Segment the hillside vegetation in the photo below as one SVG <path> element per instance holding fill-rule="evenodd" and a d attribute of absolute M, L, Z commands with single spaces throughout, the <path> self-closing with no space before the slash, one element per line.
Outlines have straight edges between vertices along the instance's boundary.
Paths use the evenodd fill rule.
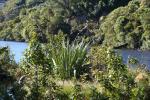
<path fill-rule="evenodd" d="M 118 8 L 113 11 L 107 16 L 106 17 L 100 26 L 101 31 L 105 34 L 105 39 L 104 43 L 107 45 L 110 45 L 115 47 L 119 46 L 124 45 L 129 48 L 144 49 L 150 49 L 150 1 L 148 0 L 132 0 L 127 6 Z"/>
<path fill-rule="evenodd" d="M 80 33 L 80 35 L 93 35 L 94 33 L 98 33 L 99 35 L 98 29 L 99 23 L 98 23 L 100 16 L 105 15 L 106 15 L 114 9 L 120 6 L 126 5 L 130 0 L 79 0 L 11 0 L 7 1 L 1 13 L 0 37 L 0 38 L 5 40 L 28 41 L 32 36 L 32 32 L 34 31 L 38 34 L 40 42 L 41 41 L 46 42 L 47 38 L 46 37 L 50 34 L 56 34 L 60 32 L 58 31 L 61 31 L 65 34 L 69 35 L 73 39 L 78 35 L 76 34 Z M 86 24 L 88 26 L 85 28 Z"/>
<path fill-rule="evenodd" d="M 61 31 L 68 36 L 73 40 L 77 36 L 92 36 L 93 41 L 100 44 L 103 42 L 105 46 L 106 45 L 117 47 L 133 48 L 140 49 L 150 49 L 149 40 L 149 35 L 150 27 L 149 29 L 150 19 L 149 17 L 150 13 L 150 4 L 149 0 L 131 0 L 133 1 L 127 0 L 86 0 L 88 1 L 80 0 L 81 1 L 75 0 L 18 0 L 8 0 L 2 10 L 0 16 L 0 22 L 1 20 L 0 29 L 0 38 L 4 40 L 26 41 L 30 40 L 32 36 L 32 32 L 36 32 L 39 38 L 38 40 L 42 42 L 47 42 L 47 37 L 51 34 L 57 34 Z"/>

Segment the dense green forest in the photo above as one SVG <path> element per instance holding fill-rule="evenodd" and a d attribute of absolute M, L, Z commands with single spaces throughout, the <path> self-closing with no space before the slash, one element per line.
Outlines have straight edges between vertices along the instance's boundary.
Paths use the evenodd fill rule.
<path fill-rule="evenodd" d="M 146 65 L 140 64 L 136 58 L 129 58 L 127 64 L 123 64 L 123 58 L 115 53 L 114 48 L 144 49 L 149 50 L 150 48 L 150 0 L 7 0 L 4 6 L 0 11 L 0 40 L 28 42 L 28 47 L 24 53 L 22 60 L 18 63 L 15 62 L 13 54 L 11 54 L 8 47 L 0 47 L 0 100 L 150 100 L 150 71 L 148 70 Z M 132 66 L 137 66 L 133 68 Z"/>
<path fill-rule="evenodd" d="M 6 40 L 26 41 L 30 40 L 32 36 L 32 32 L 35 31 L 38 35 L 39 39 L 37 40 L 44 42 L 48 41 L 46 37 L 50 34 L 58 34 L 60 30 L 61 31 L 69 36 L 74 39 L 78 34 L 79 32 L 80 34 L 78 35 L 92 35 L 97 34 L 99 38 L 100 35 L 101 37 L 101 33 L 99 30 L 100 22 L 99 20 L 101 16 L 105 16 L 110 12 L 116 8 L 118 7 L 127 5 L 130 0 L 86 0 L 34 0 L 10 0 L 8 1 L 7 1 L 4 7 L 1 12 L 0 38 Z M 102 40 L 98 41 L 103 41 L 103 37 Z"/>
<path fill-rule="evenodd" d="M 49 34 L 57 34 L 61 31 L 68 36 L 73 40 L 77 36 L 84 36 L 92 38 L 93 42 L 110 46 L 117 47 L 123 46 L 127 48 L 150 49 L 149 42 L 149 33 L 150 27 L 149 29 L 150 20 L 149 15 L 150 17 L 150 5 L 149 0 L 78 0 L 21 0 L 8 0 L 5 5 L 1 12 L 0 17 L 1 24 L 0 25 L 0 38 L 4 40 L 28 41 L 32 38 L 32 32 L 35 31 L 38 35 L 39 39 L 38 40 L 42 42 L 47 42 Z"/>

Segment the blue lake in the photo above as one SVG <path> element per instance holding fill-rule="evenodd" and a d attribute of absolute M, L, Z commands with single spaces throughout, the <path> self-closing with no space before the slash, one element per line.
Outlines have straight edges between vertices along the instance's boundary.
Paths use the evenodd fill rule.
<path fill-rule="evenodd" d="M 115 51 L 123 57 L 123 61 L 126 65 L 128 63 L 128 59 L 131 58 L 136 58 L 139 62 L 141 64 L 145 64 L 149 70 L 150 68 L 150 51 L 146 51 L 136 50 L 122 49 L 117 50 Z"/>
<path fill-rule="evenodd" d="M 150 70 L 150 51 L 144 51 L 134 50 L 122 49 L 124 50 L 120 49 L 115 51 L 122 56 L 123 56 L 123 62 L 126 63 L 127 63 L 129 55 L 130 57 L 134 57 L 138 59 L 141 65 L 142 64 L 146 64 Z M 12 42 L 4 41 L 0 41 L 0 47 L 4 47 L 8 46 L 9 47 L 12 54 L 14 54 L 14 58 L 16 62 L 19 62 L 23 55 L 23 53 L 27 47 L 28 44 L 27 43 L 19 42 Z"/>
<path fill-rule="evenodd" d="M 12 42 L 4 41 L 0 41 L 0 47 L 4 47 L 8 46 L 10 48 L 11 54 L 14 54 L 14 58 L 17 63 L 18 63 L 23 55 L 23 53 L 27 47 L 27 43 L 21 42 Z"/>

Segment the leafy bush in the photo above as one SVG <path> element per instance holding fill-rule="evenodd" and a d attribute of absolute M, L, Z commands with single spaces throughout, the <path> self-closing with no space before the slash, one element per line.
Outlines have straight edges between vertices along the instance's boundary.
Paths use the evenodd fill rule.
<path fill-rule="evenodd" d="M 87 47 L 89 46 L 82 41 L 80 42 L 74 42 L 70 44 L 68 40 L 67 43 L 64 39 L 64 38 L 61 34 L 56 36 L 51 36 L 50 41 L 50 43 L 42 46 L 42 44 L 35 42 L 37 40 L 34 40 L 34 42 L 31 42 L 29 49 L 29 50 L 26 51 L 25 57 L 24 61 L 25 61 L 30 64 L 33 65 L 46 67 L 49 69 L 51 69 L 51 74 L 54 73 L 55 75 L 60 77 L 64 79 L 71 78 L 74 76 L 74 69 L 75 71 L 76 69 L 76 73 L 75 77 L 77 77 L 79 78 L 84 72 L 87 68 L 85 70 L 84 64 L 86 64 L 87 58 Z"/>
<path fill-rule="evenodd" d="M 109 98 L 112 99 L 112 98 L 117 100 L 124 99 L 142 99 L 144 100 L 149 97 L 146 96 L 150 93 L 149 92 L 145 93 L 145 91 L 149 91 L 149 89 L 145 89 L 149 87 L 149 81 L 150 81 L 148 77 L 149 76 L 149 72 L 147 72 L 144 70 L 143 69 L 141 70 L 137 69 L 136 71 L 138 72 L 134 72 L 134 70 L 129 69 L 128 66 L 124 65 L 122 59 L 122 57 L 116 55 L 113 50 L 108 48 L 109 49 L 103 48 L 99 49 L 99 47 L 95 48 L 94 46 L 95 52 L 98 52 L 99 52 L 103 50 L 103 52 L 99 53 L 100 54 L 95 53 L 95 55 L 93 54 L 92 53 L 93 57 L 99 57 L 94 59 L 100 62 L 97 63 L 103 64 L 103 61 L 105 61 L 105 65 L 103 70 L 99 69 L 98 70 L 96 74 L 95 72 L 96 78 L 96 80 L 97 78 L 100 85 L 101 85 L 102 95 L 104 95 Z M 105 56 L 105 60 L 104 58 L 102 61 L 100 57 L 102 57 Z M 95 63 L 92 64 L 95 65 Z M 99 58 L 100 60 L 98 60 Z"/>
<path fill-rule="evenodd" d="M 16 63 L 15 62 L 13 58 L 13 54 L 12 56 L 8 48 L 9 47 L 2 47 L 4 48 L 0 48 L 0 81 L 1 79 L 0 84 L 0 95 L 2 99 L 8 99 L 9 95 L 8 97 L 8 92 L 7 92 L 10 87 L 13 86 L 18 77 L 17 72 L 18 72 L 18 68 Z"/>

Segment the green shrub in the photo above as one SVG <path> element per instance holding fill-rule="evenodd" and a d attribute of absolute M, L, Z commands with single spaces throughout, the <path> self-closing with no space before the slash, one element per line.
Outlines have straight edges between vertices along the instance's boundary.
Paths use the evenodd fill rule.
<path fill-rule="evenodd" d="M 149 77 L 149 72 L 147 72 L 143 69 L 141 70 L 137 69 L 136 72 L 132 69 L 129 68 L 125 65 L 123 63 L 122 57 L 116 55 L 112 49 L 106 48 L 108 49 L 96 47 L 96 50 L 94 46 L 94 51 L 95 53 L 96 51 L 95 56 L 93 52 L 93 57 L 97 56 L 95 57 L 98 57 L 92 60 L 94 60 L 100 61 L 96 64 L 103 64 L 103 61 L 105 61 L 105 66 L 102 66 L 106 69 L 97 69 L 96 74 L 93 69 L 93 73 L 94 72 L 96 77 L 94 78 L 98 80 L 98 81 L 101 86 L 102 92 L 101 91 L 102 96 L 108 97 L 110 99 L 114 99 L 118 100 L 123 99 L 140 99 L 145 100 L 147 97 L 149 89 L 146 89 L 149 87 L 149 83 L 150 81 L 148 77 Z M 134 60 L 130 61 L 133 63 L 137 63 L 137 60 L 132 59 Z M 101 60 L 101 58 L 99 58 L 104 56 L 106 58 Z M 102 52 L 100 54 L 100 51 L 104 51 Z M 92 64 L 95 65 L 95 63 Z M 145 92 L 146 90 L 147 92 L 147 93 Z"/>

